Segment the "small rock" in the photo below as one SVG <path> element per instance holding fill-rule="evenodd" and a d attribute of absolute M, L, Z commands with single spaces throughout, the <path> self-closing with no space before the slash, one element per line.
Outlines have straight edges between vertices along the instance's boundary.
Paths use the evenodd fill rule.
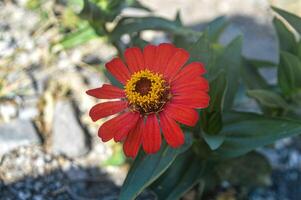
<path fill-rule="evenodd" d="M 33 144 L 40 144 L 41 142 L 39 137 L 32 123 L 32 122 L 24 120 L 16 120 L 9 123 L 5 123 L 0 125 L 0 158 L 5 153 L 20 146 L 28 145 Z"/>
<path fill-rule="evenodd" d="M 59 101 L 55 107 L 53 123 L 53 132 L 51 144 L 51 150 L 55 153 L 61 153 L 71 157 L 81 156 L 87 153 L 89 150 L 88 144 L 85 132 L 80 125 L 76 117 L 76 114 L 70 101 Z"/>

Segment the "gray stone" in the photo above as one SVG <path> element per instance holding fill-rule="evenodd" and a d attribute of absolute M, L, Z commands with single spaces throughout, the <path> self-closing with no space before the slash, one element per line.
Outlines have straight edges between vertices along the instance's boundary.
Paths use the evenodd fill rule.
<path fill-rule="evenodd" d="M 0 158 L 5 153 L 9 151 L 18 147 L 28 145 L 35 144 L 39 144 L 41 143 L 40 138 L 37 133 L 32 123 L 32 122 L 24 120 L 17 120 L 9 123 L 5 123 L 0 125 Z"/>
<path fill-rule="evenodd" d="M 55 107 L 53 123 L 53 132 L 51 142 L 51 148 L 54 153 L 59 153 L 64 154 L 68 156 L 73 157 L 81 156 L 87 153 L 89 150 L 88 144 L 85 132 L 77 120 L 75 111 L 70 101 L 58 101 Z"/>

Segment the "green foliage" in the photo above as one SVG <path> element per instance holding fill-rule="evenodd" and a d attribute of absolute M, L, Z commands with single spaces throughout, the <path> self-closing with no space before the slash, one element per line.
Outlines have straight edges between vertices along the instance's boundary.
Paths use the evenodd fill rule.
<path fill-rule="evenodd" d="M 187 191 L 195 185 L 201 180 L 202 174 L 205 167 L 205 162 L 200 160 L 199 158 L 194 156 L 194 155 L 190 148 L 189 150 L 182 154 L 178 156 L 171 166 L 166 171 L 155 183 L 153 183 L 151 187 L 156 194 L 159 200 L 174 200 L 178 199 Z"/>
<path fill-rule="evenodd" d="M 161 146 L 161 150 L 155 154 L 151 155 L 146 155 L 141 151 L 131 167 L 131 168 L 122 187 L 119 199 L 124 200 L 134 199 L 148 186 L 152 183 L 162 174 L 163 174 L 176 158 L 180 154 L 186 151 L 191 145 L 191 137 L 189 133 L 186 133 L 185 144 L 180 148 L 174 149 L 165 144 Z"/>
<path fill-rule="evenodd" d="M 79 45 L 83 44 L 93 39 L 95 39 L 97 38 L 97 34 L 95 33 L 94 29 L 88 26 L 84 26 L 84 27 L 70 34 L 69 34 L 61 40 L 59 45 L 55 45 L 59 47 L 61 46 L 66 49 L 75 47 Z"/>
<path fill-rule="evenodd" d="M 267 89 L 268 87 L 268 85 L 266 81 L 260 74 L 258 70 L 258 68 L 262 67 L 263 66 L 272 66 L 276 64 L 274 64 L 269 62 L 254 60 L 243 58 L 242 63 L 241 73 L 242 79 L 247 88 L 252 89 Z"/>
<path fill-rule="evenodd" d="M 296 56 L 290 53 L 282 51 L 281 54 L 280 63 L 278 67 L 278 82 L 281 89 L 285 96 L 289 96 L 293 94 L 299 89 L 301 88 L 301 81 L 300 76 L 301 78 L 301 63 L 300 59 Z"/>
<path fill-rule="evenodd" d="M 226 76 L 224 72 L 221 72 L 217 77 L 210 82 L 210 89 L 209 94 L 211 98 L 210 100 L 211 102 L 208 108 L 203 111 L 201 115 L 201 121 L 203 132 L 203 136 L 205 140 L 208 144 L 212 150 L 217 149 L 222 143 L 224 139 L 224 137 L 225 136 L 217 134 L 221 131 L 222 127 L 222 111 L 223 111 L 225 92 L 226 94 L 227 83 Z"/>
<path fill-rule="evenodd" d="M 221 158 L 225 158 L 236 157 L 244 154 L 259 147 L 270 144 L 280 139 L 297 135 L 301 133 L 301 122 L 299 121 L 279 118 L 267 117 L 260 115 L 247 113 L 233 112 L 226 112 L 223 117 L 223 130 L 219 133 L 225 135 L 225 139 L 223 143 L 217 150 L 213 151 L 209 157 L 217 159 Z"/>
<path fill-rule="evenodd" d="M 111 41 L 115 41 L 119 39 L 122 35 L 126 34 L 130 34 L 140 32 L 144 30 L 160 30 L 175 34 L 184 35 L 200 35 L 200 34 L 189 29 L 178 25 L 177 23 L 163 18 L 157 17 L 126 17 L 119 21 L 118 23 L 110 34 L 109 37 Z"/>
<path fill-rule="evenodd" d="M 289 106 L 288 105 L 282 97 L 276 93 L 268 90 L 256 89 L 258 90 L 250 90 L 247 92 L 249 96 L 250 96 L 258 100 L 260 104 L 271 108 L 279 108 L 288 109 Z"/>
<path fill-rule="evenodd" d="M 294 50 L 296 47 L 296 40 L 294 35 L 287 27 L 282 21 L 277 18 L 274 18 L 273 22 L 277 32 L 278 38 L 279 36 L 279 41 L 280 49 L 284 51 L 288 51 L 289 52 L 294 51 Z"/>
<path fill-rule="evenodd" d="M 272 9 L 284 18 L 285 18 L 290 25 L 301 35 L 301 18 L 293 14 L 279 8 L 273 7 L 272 8 Z"/>

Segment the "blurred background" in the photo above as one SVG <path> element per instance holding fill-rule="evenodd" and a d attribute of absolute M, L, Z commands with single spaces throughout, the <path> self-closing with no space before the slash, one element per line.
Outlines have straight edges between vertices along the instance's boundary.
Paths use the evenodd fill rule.
<path fill-rule="evenodd" d="M 129 165 L 122 152 L 122 146 L 113 142 L 103 143 L 97 138 L 97 129 L 102 120 L 97 124 L 91 122 L 87 112 L 97 101 L 85 94 L 86 89 L 98 87 L 109 80 L 105 79 L 103 64 L 118 54 L 118 50 L 104 37 L 99 37 L 87 27 L 87 22 L 78 17 L 72 6 L 68 6 L 65 0 L 0 0 L 0 199 L 32 199 L 36 200 L 49 199 L 95 199 L 112 200 L 118 198 L 118 193 L 128 170 Z M 208 22 L 219 16 L 226 16 L 231 23 L 221 37 L 221 43 L 226 43 L 242 32 L 244 37 L 243 54 L 249 58 L 268 60 L 272 62 L 278 62 L 278 49 L 275 31 L 272 25 L 272 13 L 270 9 L 271 4 L 301 16 L 301 0 L 164 0 L 139 0 L 139 4 L 151 9 L 151 14 L 173 20 L 179 11 L 183 24 L 196 30 L 202 30 Z M 272 148 L 262 150 L 271 162 L 273 170 L 271 179 L 263 177 L 268 186 L 253 188 L 248 194 L 248 199 L 282 199 L 296 200 L 301 198 L 301 140 L 286 139 L 276 143 Z M 229 200 L 236 199 L 239 193 L 245 193 L 224 182 L 214 196 L 207 199 Z M 142 36 L 147 42 L 156 43 L 169 41 L 169 36 L 159 31 L 145 31 Z M 121 10 L 119 16 L 147 16 L 150 12 L 137 8 L 129 7 Z M 275 70 L 267 69 L 261 72 L 271 82 L 276 82 Z M 251 100 L 240 106 L 251 111 L 258 109 L 255 102 Z M 150 191 L 146 191 L 138 198 L 143 199 L 155 199 Z M 184 199 L 194 199 L 194 190 L 188 192 Z M 130 40 L 124 35 L 121 39 L 125 41 Z M 114 26 L 114 19 L 108 26 Z"/>

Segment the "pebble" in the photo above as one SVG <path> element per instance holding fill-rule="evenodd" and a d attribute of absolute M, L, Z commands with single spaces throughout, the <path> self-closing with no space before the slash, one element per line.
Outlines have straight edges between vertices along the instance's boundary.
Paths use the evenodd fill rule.
<path fill-rule="evenodd" d="M 63 154 L 71 157 L 75 157 L 85 155 L 89 151 L 89 147 L 87 135 L 84 130 L 79 123 L 76 116 L 80 113 L 76 113 L 73 107 L 71 102 L 66 100 L 67 101 L 58 101 L 55 107 L 54 113 L 53 126 L 53 130 L 51 138 L 51 149 L 54 153 Z"/>
<path fill-rule="evenodd" d="M 5 153 L 11 150 L 21 146 L 35 144 L 39 144 L 41 143 L 40 138 L 34 127 L 32 122 L 31 121 L 23 120 L 16 120 L 8 123 L 6 123 L 0 124 L 0 158 Z"/>

